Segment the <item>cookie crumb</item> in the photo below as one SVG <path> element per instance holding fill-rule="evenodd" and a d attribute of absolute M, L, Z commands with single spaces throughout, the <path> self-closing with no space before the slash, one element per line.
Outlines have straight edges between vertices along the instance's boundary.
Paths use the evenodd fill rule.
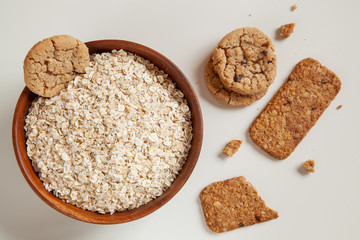
<path fill-rule="evenodd" d="M 206 222 L 209 228 L 214 232 L 220 233 L 255 224 L 274 219 L 278 217 L 278 213 L 266 206 L 265 202 L 258 194 L 254 186 L 245 179 L 242 175 L 241 177 L 237 177 L 223 181 L 213 183 L 204 188 L 200 195 L 201 204 Z"/>
<path fill-rule="evenodd" d="M 295 11 L 297 9 L 297 5 L 295 4 L 294 3 L 291 7 L 291 11 Z"/>
<path fill-rule="evenodd" d="M 339 107 L 338 105 L 336 109 L 338 110 L 342 108 L 342 105 L 339 105 Z"/>
<path fill-rule="evenodd" d="M 313 160 L 308 160 L 306 161 L 305 161 L 303 165 L 307 172 L 312 173 L 316 172 L 315 171 L 315 161 Z"/>
<path fill-rule="evenodd" d="M 293 32 L 295 27 L 295 23 L 290 23 L 288 24 L 282 25 L 280 28 L 280 36 L 283 37 L 288 38 Z"/>
<path fill-rule="evenodd" d="M 231 140 L 227 145 L 222 152 L 222 153 L 227 155 L 228 156 L 232 157 L 238 150 L 242 143 L 242 141 L 240 140 Z"/>

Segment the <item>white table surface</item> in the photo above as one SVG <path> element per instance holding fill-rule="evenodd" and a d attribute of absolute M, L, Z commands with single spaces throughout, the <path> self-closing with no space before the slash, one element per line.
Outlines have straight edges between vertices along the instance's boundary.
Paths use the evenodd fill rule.
<path fill-rule="evenodd" d="M 360 239 L 360 148 L 359 144 L 360 126 L 360 82 L 359 78 L 360 62 L 360 0 L 310 0 L 198 1 L 194 0 L 170 1 L 104 1 L 4 1 L 0 3 L 1 54 L 0 61 L 0 106 L 1 126 L 0 150 L 1 154 L 0 181 L 1 194 L 0 239 L 211 239 L 348 239 Z M 187 183 L 173 199 L 157 211 L 144 218 L 130 223 L 114 225 L 94 225 L 74 220 L 54 210 L 40 200 L 30 188 L 18 168 L 12 147 L 11 136 L 12 117 L 17 99 L 24 86 L 22 67 L 24 57 L 33 44 L 42 39 L 56 34 L 70 34 L 84 41 L 103 39 L 122 39 L 136 42 L 155 49 L 169 58 L 185 73 L 195 90 L 201 104 L 204 121 L 204 138 L 202 151 L 197 165 Z M 292 155 L 287 160 L 274 160 L 254 146 L 247 134 L 247 129 L 254 118 L 277 91 L 297 63 L 307 57 L 313 57 L 338 74 L 342 81 L 342 90 Z M 278 58 L 278 74 L 267 95 L 248 108 L 230 108 L 219 103 L 209 94 L 203 79 L 204 65 L 213 48 L 222 37 L 233 29 L 247 26 L 258 27 L 274 41 Z M 241 175 L 246 177 L 256 188 L 268 205 L 279 212 L 279 219 L 221 234 L 212 233 L 205 224 L 198 196 L 202 189 L 210 183 Z M 232 139 L 241 139 L 245 141 L 234 158 L 224 158 L 220 153 L 225 144 Z M 295 32 L 289 39 L 281 40 L 276 37 L 276 31 L 279 25 L 296 22 Z M 300 170 L 303 162 L 309 159 L 316 160 L 316 172 L 312 175 L 305 174 Z M 293 12 L 289 9 L 295 2 L 299 8 Z M 335 109 L 341 103 L 342 109 Z"/>

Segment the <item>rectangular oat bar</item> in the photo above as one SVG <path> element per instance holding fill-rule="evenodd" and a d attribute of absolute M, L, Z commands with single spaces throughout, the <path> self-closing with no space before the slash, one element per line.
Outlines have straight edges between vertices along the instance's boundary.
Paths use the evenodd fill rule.
<path fill-rule="evenodd" d="M 287 158 L 315 124 L 319 118 L 340 90 L 341 86 L 341 82 L 338 76 L 314 59 L 308 58 L 298 63 L 295 68 L 286 81 L 260 114 L 256 117 L 249 130 L 250 136 L 255 143 L 266 152 L 277 159 L 283 159 Z"/>

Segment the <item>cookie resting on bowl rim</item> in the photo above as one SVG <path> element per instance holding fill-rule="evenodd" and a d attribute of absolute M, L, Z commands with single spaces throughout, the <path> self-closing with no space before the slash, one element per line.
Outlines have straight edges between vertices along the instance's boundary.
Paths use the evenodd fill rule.
<path fill-rule="evenodd" d="M 12 132 L 13 145 L 18 164 L 22 173 L 30 186 L 41 199 L 56 210 L 68 216 L 81 221 L 98 224 L 113 224 L 129 222 L 143 217 L 153 212 L 162 206 L 178 193 L 190 176 L 197 162 L 201 149 L 203 134 L 203 127 L 202 116 L 199 102 L 193 89 L 186 77 L 176 65 L 163 55 L 145 46 L 132 42 L 121 40 L 99 40 L 85 43 L 89 49 L 90 54 L 96 53 L 109 52 L 122 49 L 140 56 L 148 60 L 161 70 L 168 74 L 176 85 L 183 93 L 187 101 L 191 111 L 191 118 L 193 130 L 193 137 L 190 150 L 187 158 L 180 172 L 169 188 L 160 196 L 146 204 L 135 209 L 116 212 L 112 215 L 108 214 L 102 214 L 81 209 L 77 207 L 67 203 L 56 197 L 52 193 L 47 191 L 32 166 L 31 161 L 27 155 L 24 125 L 31 102 L 38 96 L 25 87 L 20 96 L 17 103 L 14 114 Z"/>

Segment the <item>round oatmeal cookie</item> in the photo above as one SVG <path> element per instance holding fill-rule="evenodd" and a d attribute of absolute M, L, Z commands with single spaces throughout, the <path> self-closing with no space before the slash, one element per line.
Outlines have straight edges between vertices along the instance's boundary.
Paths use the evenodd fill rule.
<path fill-rule="evenodd" d="M 256 100 L 258 100 L 263 97 L 266 93 L 267 89 L 263 91 L 256 94 L 250 95 L 246 95 L 240 94 L 231 90 L 228 90 L 221 81 L 217 74 L 214 70 L 213 62 L 212 58 L 210 58 L 205 68 L 204 75 L 205 80 L 208 88 L 211 94 L 219 101 L 224 104 L 232 106 L 248 106 L 252 104 Z"/>
<path fill-rule="evenodd" d="M 30 50 L 25 58 L 23 67 L 24 71 L 24 81 L 28 88 L 33 92 L 43 97 L 50 97 L 58 95 L 62 89 L 66 87 L 68 82 L 74 79 L 77 74 L 85 72 L 85 67 L 89 66 L 90 58 L 88 49 L 84 43 L 74 37 L 66 35 L 57 35 L 46 39 L 45 39 L 35 44 Z"/>
<path fill-rule="evenodd" d="M 240 28 L 229 33 L 219 42 L 213 53 L 214 68 L 226 88 L 241 94 L 254 94 L 265 91 L 273 82 L 276 75 L 276 69 L 277 65 L 276 60 L 275 50 L 274 46 L 269 38 L 257 28 Z"/>

